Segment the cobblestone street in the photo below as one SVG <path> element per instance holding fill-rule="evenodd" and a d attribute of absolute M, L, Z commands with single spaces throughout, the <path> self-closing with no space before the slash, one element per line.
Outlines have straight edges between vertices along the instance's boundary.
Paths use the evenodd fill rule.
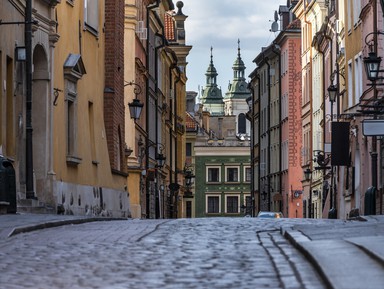
<path fill-rule="evenodd" d="M 0 241 L 1 276 L 0 281 L 1 288 L 326 288 L 311 265 L 282 235 L 279 229 L 282 224 L 288 224 L 294 220 L 263 220 L 251 218 L 218 218 L 212 219 L 155 220 L 137 220 L 98 222 L 65 226 L 21 234 Z"/>

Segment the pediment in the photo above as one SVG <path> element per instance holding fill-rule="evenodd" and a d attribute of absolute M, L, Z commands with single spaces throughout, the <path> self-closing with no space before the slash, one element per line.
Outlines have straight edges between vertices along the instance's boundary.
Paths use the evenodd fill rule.
<path fill-rule="evenodd" d="M 69 54 L 64 64 L 64 74 L 73 76 L 79 79 L 85 74 L 86 74 L 85 66 L 82 60 L 82 58 L 80 54 Z"/>

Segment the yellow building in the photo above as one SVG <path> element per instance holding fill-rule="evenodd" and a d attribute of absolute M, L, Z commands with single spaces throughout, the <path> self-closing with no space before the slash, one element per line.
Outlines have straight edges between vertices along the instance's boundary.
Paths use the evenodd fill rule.
<path fill-rule="evenodd" d="M 53 169 L 54 179 L 52 186 L 51 194 L 47 194 L 46 201 L 50 203 L 55 201 L 67 214 L 87 214 L 130 217 L 128 194 L 126 190 L 126 170 L 124 165 L 122 149 L 125 145 L 121 139 L 114 143 L 117 147 L 116 159 L 109 155 L 107 139 L 111 135 L 105 125 L 105 119 L 108 115 L 105 105 L 105 94 L 116 88 L 106 87 L 105 78 L 106 69 L 105 58 L 105 44 L 104 21 L 109 21 L 104 12 L 104 1 L 92 1 L 69 1 L 61 2 L 56 11 L 58 41 L 54 53 L 55 57 L 53 89 L 59 93 L 53 104 L 52 118 L 53 126 L 52 134 L 53 144 Z M 124 131 L 124 127 L 118 128 Z"/>
<path fill-rule="evenodd" d="M 126 102 L 131 102 L 135 96 L 144 105 L 140 117 L 133 122 L 126 117 L 126 142 L 132 153 L 128 159 L 128 186 L 130 195 L 132 216 L 136 218 L 169 218 L 182 216 L 182 200 L 179 190 L 183 180 L 182 170 L 185 160 L 183 156 L 185 144 L 184 127 L 186 90 L 185 85 L 187 80 L 185 71 L 186 63 L 186 57 L 191 47 L 185 45 L 185 37 L 179 32 L 180 28 L 185 34 L 184 27 L 185 15 L 173 12 L 174 6 L 173 1 L 146 1 L 126 2 L 125 39 L 125 81 L 129 81 L 125 89 Z M 163 156 L 165 164 L 159 163 Z M 179 2 L 180 10 L 183 4 Z M 182 25 L 176 26 L 179 21 Z"/>

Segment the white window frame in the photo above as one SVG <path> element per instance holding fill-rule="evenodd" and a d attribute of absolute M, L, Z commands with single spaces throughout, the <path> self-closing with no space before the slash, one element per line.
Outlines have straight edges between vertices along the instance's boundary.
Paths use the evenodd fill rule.
<path fill-rule="evenodd" d="M 228 183 L 239 183 L 240 181 L 240 166 L 236 166 L 230 165 L 232 166 L 225 166 L 225 182 Z M 229 181 L 228 178 L 228 169 L 237 169 L 237 181 Z"/>
<path fill-rule="evenodd" d="M 353 0 L 353 23 L 355 27 L 359 22 L 360 18 L 359 17 L 361 9 L 361 0 Z"/>
<path fill-rule="evenodd" d="M 246 183 L 250 183 L 252 181 L 252 177 L 251 166 L 247 166 L 249 165 L 243 167 L 243 182 Z M 247 169 L 251 170 L 250 171 L 250 179 L 248 182 L 247 177 Z"/>
<path fill-rule="evenodd" d="M 348 107 L 351 107 L 353 104 L 353 92 L 354 94 L 353 85 L 353 76 L 354 78 L 353 71 L 353 67 L 352 60 L 349 60 L 348 63 Z"/>
<path fill-rule="evenodd" d="M 240 194 L 226 194 L 225 197 L 225 213 L 228 214 L 239 214 L 240 212 Z M 237 211 L 235 212 L 228 212 L 228 206 L 227 208 L 228 203 L 228 199 L 229 197 L 233 197 L 237 198 L 237 202 L 238 206 L 237 207 Z"/>
<path fill-rule="evenodd" d="M 211 194 L 206 194 L 206 211 L 205 209 L 206 214 L 221 214 L 221 194 L 217 193 L 215 194 L 209 193 Z M 211 197 L 217 197 L 219 200 L 219 208 L 218 212 L 209 212 L 208 209 L 208 199 Z"/>
<path fill-rule="evenodd" d="M 211 184 L 221 183 L 221 166 L 220 166 L 208 165 L 210 166 L 206 166 L 206 183 L 210 183 Z M 219 171 L 219 180 L 217 181 L 209 181 L 209 169 L 218 169 Z"/>
<path fill-rule="evenodd" d="M 362 58 L 362 54 L 361 52 L 355 56 L 354 62 L 355 66 L 354 66 L 355 86 L 354 84 L 355 90 L 355 100 L 354 105 L 357 105 L 360 101 L 360 96 L 362 95 L 363 91 L 363 73 Z"/>
<path fill-rule="evenodd" d="M 91 32 L 96 35 L 98 34 L 99 30 L 99 0 L 84 0 L 84 23 L 85 29 Z"/>

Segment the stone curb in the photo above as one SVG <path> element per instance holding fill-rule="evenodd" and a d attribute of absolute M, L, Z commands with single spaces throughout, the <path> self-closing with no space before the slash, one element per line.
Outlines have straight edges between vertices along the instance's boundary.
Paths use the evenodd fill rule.
<path fill-rule="evenodd" d="M 130 220 L 126 218 L 111 218 L 95 217 L 93 218 L 85 218 L 66 220 L 61 220 L 51 221 L 43 223 L 32 225 L 23 226 L 14 228 L 8 235 L 8 238 L 16 235 L 22 233 L 26 233 L 34 231 L 39 230 L 73 224 L 74 225 L 86 223 L 90 222 L 105 221 Z"/>
<path fill-rule="evenodd" d="M 305 247 L 300 244 L 303 242 L 310 242 L 311 240 L 306 236 L 300 232 L 292 229 L 284 228 L 282 231 L 282 235 L 297 249 L 303 254 L 306 258 L 314 267 L 326 285 L 326 287 L 331 289 L 335 289 L 335 287 L 333 286 L 331 281 L 325 273 L 322 267 L 317 261 L 311 253 Z"/>

